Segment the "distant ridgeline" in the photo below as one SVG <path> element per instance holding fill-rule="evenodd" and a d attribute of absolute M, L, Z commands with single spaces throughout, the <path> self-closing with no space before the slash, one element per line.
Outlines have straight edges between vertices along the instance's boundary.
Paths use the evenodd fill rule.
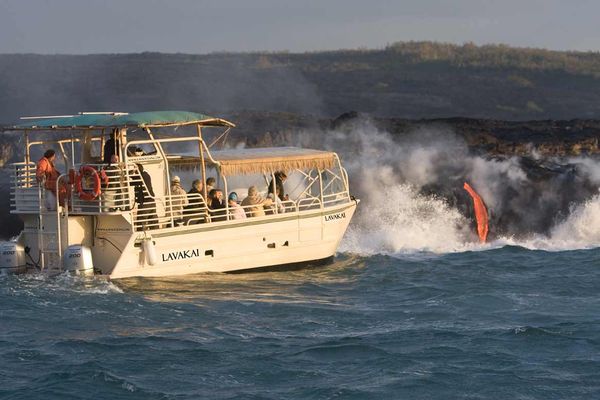
<path fill-rule="evenodd" d="M 288 112 L 333 117 L 351 109 L 373 115 L 409 118 L 437 118 L 461 116 L 479 118 L 512 119 L 549 119 L 600 118 L 600 54 L 595 52 L 563 52 L 495 45 L 477 46 L 473 44 L 456 45 L 430 42 L 394 43 L 380 50 L 347 50 L 307 53 L 216 53 L 205 55 L 147 53 L 136 54 L 68 55 L 0 55 L 0 123 L 10 123 L 19 115 L 70 113 L 76 111 L 133 111 L 159 109 L 184 109 L 216 114 L 241 110 Z"/>

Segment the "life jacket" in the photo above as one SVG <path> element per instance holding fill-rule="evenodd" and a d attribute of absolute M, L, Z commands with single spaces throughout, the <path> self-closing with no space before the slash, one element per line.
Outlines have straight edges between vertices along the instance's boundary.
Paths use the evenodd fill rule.
<path fill-rule="evenodd" d="M 40 181 L 45 180 L 44 186 L 46 190 L 54 192 L 56 191 L 56 182 L 60 174 L 57 170 L 52 162 L 45 157 L 43 157 L 37 162 L 36 174 L 36 178 Z"/>

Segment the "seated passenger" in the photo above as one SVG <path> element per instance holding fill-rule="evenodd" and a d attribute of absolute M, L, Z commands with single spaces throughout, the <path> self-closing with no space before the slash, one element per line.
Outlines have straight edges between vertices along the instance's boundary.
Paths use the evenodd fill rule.
<path fill-rule="evenodd" d="M 203 187 L 202 181 L 199 179 L 197 179 L 192 182 L 192 186 L 190 190 L 188 191 L 188 195 L 189 203 L 191 204 L 198 203 L 197 199 L 202 199 L 202 195 Z"/>
<path fill-rule="evenodd" d="M 245 219 L 247 218 L 246 214 L 244 210 L 238 203 L 238 197 L 236 192 L 231 192 L 228 197 L 228 201 L 230 216 L 231 214 L 232 219 L 236 220 Z"/>
<path fill-rule="evenodd" d="M 144 155 L 144 151 L 142 148 L 133 146 L 131 146 L 127 148 L 127 153 L 128 157 L 138 157 Z"/>
<path fill-rule="evenodd" d="M 223 192 L 219 189 L 212 189 L 208 195 L 208 204 L 209 210 L 211 217 L 211 221 L 215 222 L 222 221 L 226 220 L 226 205 L 223 198 Z"/>
<path fill-rule="evenodd" d="M 140 157 L 149 155 L 153 155 L 157 153 L 157 148 L 152 145 L 145 145 L 154 147 L 154 149 L 150 151 L 146 151 L 143 147 L 135 146 L 131 146 L 127 148 L 127 155 L 130 157 Z"/>
<path fill-rule="evenodd" d="M 271 199 L 266 199 L 260 196 L 256 187 L 257 186 L 251 186 L 248 190 L 248 196 L 243 200 L 241 205 L 246 209 L 246 213 L 248 217 L 256 217 L 265 216 L 265 207 L 270 207 L 273 203 Z"/>
<path fill-rule="evenodd" d="M 214 177 L 208 177 L 206 181 L 206 187 L 207 193 L 210 193 L 211 190 L 215 189 L 215 185 L 216 181 Z"/>
<path fill-rule="evenodd" d="M 194 224 L 204 222 L 205 215 L 201 215 L 202 210 L 205 205 L 204 199 L 202 195 L 203 189 L 203 185 L 202 180 L 197 179 L 192 182 L 192 187 L 187 194 L 188 204 L 185 208 L 184 213 L 184 219 L 186 223 L 190 224 Z"/>

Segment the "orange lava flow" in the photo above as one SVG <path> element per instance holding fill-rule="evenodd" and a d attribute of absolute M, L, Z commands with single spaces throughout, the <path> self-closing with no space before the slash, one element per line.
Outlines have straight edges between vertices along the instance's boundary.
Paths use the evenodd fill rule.
<path fill-rule="evenodd" d="M 481 243 L 485 243 L 487 239 L 489 228 L 488 214 L 487 209 L 482 199 L 479 195 L 469 184 L 465 182 L 463 188 L 469 193 L 473 200 L 476 220 L 477 224 L 477 232 Z"/>

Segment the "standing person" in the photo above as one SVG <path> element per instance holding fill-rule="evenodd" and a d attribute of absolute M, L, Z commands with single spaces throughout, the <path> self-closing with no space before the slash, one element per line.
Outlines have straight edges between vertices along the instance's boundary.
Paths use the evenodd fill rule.
<path fill-rule="evenodd" d="M 141 182 L 134 182 L 135 190 L 135 199 L 138 206 L 138 214 L 137 219 L 142 224 L 142 228 L 146 229 L 146 225 L 153 225 L 148 229 L 154 229 L 158 228 L 158 218 L 156 214 L 156 204 L 154 198 L 154 192 L 152 186 L 150 175 L 144 169 L 143 165 L 137 164 L 138 169 L 140 174 Z"/>
<path fill-rule="evenodd" d="M 187 194 L 181 185 L 180 179 L 178 176 L 174 176 L 171 181 L 171 196 L 172 194 L 171 202 L 173 221 L 176 225 L 183 222 L 183 213 L 184 207 L 188 205 L 188 201 Z"/>
<path fill-rule="evenodd" d="M 273 195 L 277 194 L 277 197 L 282 201 L 286 200 L 285 199 L 284 187 L 284 183 L 287 179 L 287 174 L 283 171 L 278 171 L 274 173 L 275 186 L 272 179 L 270 183 L 268 192 Z"/>
<path fill-rule="evenodd" d="M 56 183 L 60 173 L 56 168 L 54 164 L 56 157 L 55 151 L 52 149 L 48 149 L 44 154 L 42 158 L 38 161 L 36 169 L 36 179 L 39 184 L 45 188 L 45 206 L 47 210 L 56 210 Z M 59 196 L 60 204 L 63 204 L 66 193 L 66 189 L 63 194 L 63 188 L 61 186 Z"/>
<path fill-rule="evenodd" d="M 238 203 L 238 197 L 236 192 L 231 192 L 228 197 L 228 201 L 230 216 L 231 214 L 232 219 L 236 220 L 245 219 L 247 218 L 246 214 L 244 210 Z"/>
<path fill-rule="evenodd" d="M 118 129 L 113 129 L 110 135 L 110 138 L 105 142 L 103 152 L 104 150 L 103 163 L 107 164 L 111 163 L 112 156 L 115 155 L 117 156 L 117 161 L 118 163 L 119 149 L 119 140 L 117 139 L 118 133 Z"/>

